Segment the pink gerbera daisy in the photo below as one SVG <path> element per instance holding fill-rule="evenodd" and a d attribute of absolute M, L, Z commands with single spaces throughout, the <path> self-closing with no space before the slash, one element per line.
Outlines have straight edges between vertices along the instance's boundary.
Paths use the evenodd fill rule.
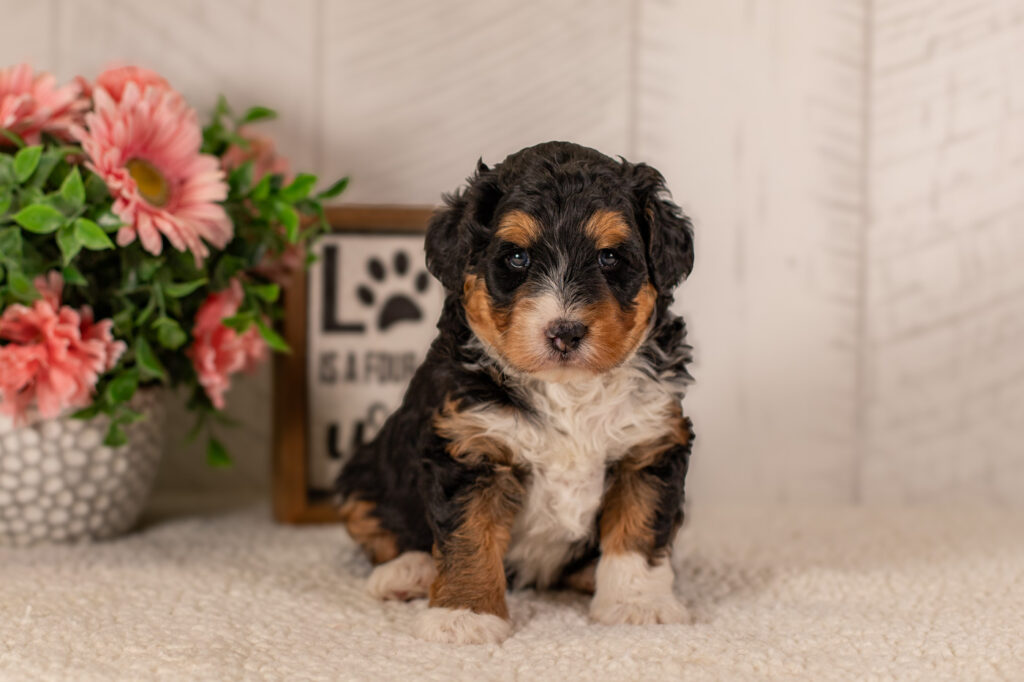
<path fill-rule="evenodd" d="M 67 408 L 83 407 L 89 404 L 100 374 L 114 368 L 125 349 L 125 342 L 113 340 L 111 319 L 94 322 L 92 311 L 87 305 L 80 310 L 61 305 L 62 278 L 52 271 L 47 278 L 37 278 L 35 285 L 42 297 L 30 307 L 15 304 L 6 308 L 0 316 L 0 340 L 8 342 L 0 346 L 0 412 L 13 416 L 17 420 L 24 420 L 27 411 L 34 403 L 42 417 L 55 417 Z"/>
<path fill-rule="evenodd" d="M 19 135 L 31 144 L 39 143 L 41 132 L 47 132 L 63 138 L 68 138 L 71 125 L 79 120 L 83 111 L 89 106 L 82 94 L 79 83 L 72 83 L 59 88 L 55 87 L 55 78 L 49 73 L 33 74 L 32 68 L 26 64 L 0 69 L 0 130 L 7 130 Z M 0 137 L 0 146 L 7 141 Z"/>
<path fill-rule="evenodd" d="M 216 203 L 226 198 L 228 189 L 217 158 L 199 153 L 202 136 L 195 111 L 186 105 L 180 95 L 172 90 L 148 86 L 143 93 L 135 81 L 128 81 L 118 102 L 103 87 L 97 86 L 93 94 L 95 110 L 85 116 L 85 127 L 75 126 L 73 132 L 89 157 L 87 165 L 105 181 L 114 199 L 113 210 L 124 223 L 117 235 L 118 244 L 124 246 L 138 238 L 145 249 L 154 254 L 162 253 L 162 235 L 179 251 L 190 250 L 199 263 L 209 252 L 204 241 L 222 249 L 232 237 L 233 226 L 223 207 Z"/>
<path fill-rule="evenodd" d="M 114 100 L 119 102 L 123 96 L 128 83 L 135 83 L 143 93 L 147 88 L 152 87 L 162 91 L 170 91 L 171 87 L 167 80 L 154 71 L 136 66 L 114 66 L 104 71 L 96 78 L 95 86 L 103 88 Z"/>

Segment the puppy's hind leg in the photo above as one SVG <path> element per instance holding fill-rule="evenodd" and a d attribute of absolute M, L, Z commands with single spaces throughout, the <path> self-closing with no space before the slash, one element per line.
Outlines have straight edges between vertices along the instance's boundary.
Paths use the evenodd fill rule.
<path fill-rule="evenodd" d="M 370 594 L 377 599 L 407 601 L 413 599 L 428 597 L 430 587 L 437 575 L 437 570 L 434 558 L 428 553 L 420 551 L 408 551 L 385 563 L 376 566 L 369 577 L 367 588 Z"/>

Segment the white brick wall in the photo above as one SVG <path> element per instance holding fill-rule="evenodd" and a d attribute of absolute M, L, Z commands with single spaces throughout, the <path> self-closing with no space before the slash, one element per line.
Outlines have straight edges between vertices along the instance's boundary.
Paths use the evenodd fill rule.
<path fill-rule="evenodd" d="M 1024 10 L 1024 0 L 596 0 L 526 1 L 211 0 L 147 3 L 125 0 L 0 0 L 0 64 L 27 59 L 64 77 L 95 73 L 110 60 L 134 61 L 159 70 L 200 106 L 224 91 L 238 106 L 262 102 L 282 112 L 272 131 L 298 166 L 355 177 L 349 201 L 428 203 L 459 184 L 479 155 L 491 161 L 534 141 L 563 137 L 650 162 L 664 171 L 678 199 L 697 220 L 698 266 L 680 296 L 697 348 L 697 384 L 687 402 L 700 436 L 693 467 L 693 496 L 793 500 L 913 500 L 953 496 L 1015 501 L 1024 488 L 1024 271 Z M 234 473 L 208 472 L 199 453 L 170 442 L 164 485 L 170 488 L 266 487 L 269 383 L 265 372 L 232 395 L 232 408 L 248 425 L 231 437 L 241 459 Z"/>

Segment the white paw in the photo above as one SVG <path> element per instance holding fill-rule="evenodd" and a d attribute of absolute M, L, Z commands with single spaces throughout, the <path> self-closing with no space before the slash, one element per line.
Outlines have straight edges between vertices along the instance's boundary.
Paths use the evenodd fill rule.
<path fill-rule="evenodd" d="M 675 624 L 691 622 L 685 608 L 674 595 L 672 589 L 674 577 L 671 565 L 664 559 L 653 565 L 643 556 L 637 553 L 630 552 L 621 554 L 605 555 L 599 559 L 595 576 L 596 587 L 589 614 L 597 622 L 610 625 L 619 624 L 645 625 L 650 624 Z"/>
<path fill-rule="evenodd" d="M 453 644 L 478 644 L 499 643 L 505 640 L 511 633 L 511 626 L 509 622 L 495 615 L 476 613 L 467 609 L 454 609 L 442 607 L 431 607 L 419 614 L 416 619 L 415 634 L 422 639 L 430 641 Z"/>
<path fill-rule="evenodd" d="M 436 565 L 432 556 L 424 552 L 406 552 L 392 560 L 374 568 L 368 580 L 367 589 L 371 596 L 383 600 L 398 600 L 405 601 L 427 596 L 431 584 L 436 576 Z"/>
<path fill-rule="evenodd" d="M 610 625 L 624 624 L 637 625 L 662 624 L 682 624 L 692 622 L 685 607 L 673 596 L 666 596 L 659 599 L 642 598 L 630 601 L 600 600 L 595 599 L 591 604 L 590 613 L 592 619 L 600 623 Z"/>

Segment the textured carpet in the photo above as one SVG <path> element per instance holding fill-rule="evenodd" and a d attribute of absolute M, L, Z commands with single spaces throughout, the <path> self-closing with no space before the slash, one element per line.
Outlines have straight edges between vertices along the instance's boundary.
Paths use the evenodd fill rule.
<path fill-rule="evenodd" d="M 801 679 L 1024 679 L 1024 514 L 990 509 L 733 509 L 696 507 L 677 545 L 677 590 L 697 620 L 690 626 L 605 627 L 588 622 L 585 597 L 577 594 L 520 592 L 509 597 L 515 634 L 501 646 L 452 647 L 421 642 L 411 636 L 413 615 L 426 604 L 377 603 L 363 590 L 369 567 L 337 527 L 295 528 L 272 525 L 265 508 L 155 521 L 126 539 L 93 546 L 0 549 L 0 677 L 7 679 L 399 679 L 472 680 Z"/>

